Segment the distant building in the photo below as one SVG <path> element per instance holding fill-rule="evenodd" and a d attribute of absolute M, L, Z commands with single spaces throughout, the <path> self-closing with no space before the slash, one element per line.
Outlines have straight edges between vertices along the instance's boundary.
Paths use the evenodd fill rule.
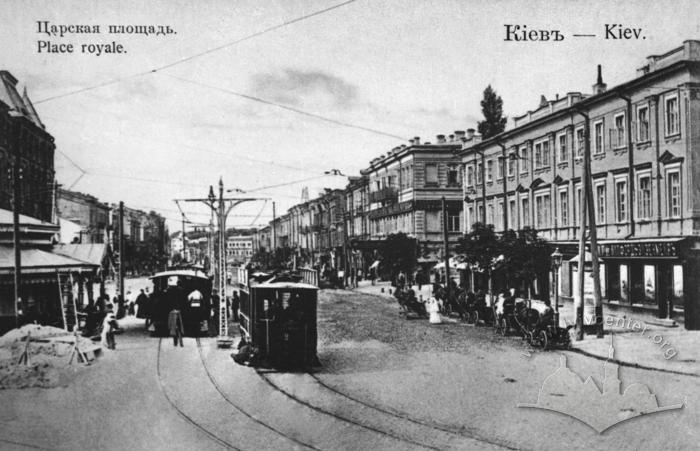
<path fill-rule="evenodd" d="M 227 259 L 239 263 L 245 263 L 249 261 L 253 255 L 254 251 L 253 248 L 254 240 L 253 235 L 235 235 L 228 237 L 226 243 Z"/>
<path fill-rule="evenodd" d="M 110 218 L 110 208 L 107 204 L 100 202 L 95 196 L 58 188 L 57 195 L 57 214 L 61 228 L 61 243 L 105 243 L 107 239 L 107 234 Z"/>

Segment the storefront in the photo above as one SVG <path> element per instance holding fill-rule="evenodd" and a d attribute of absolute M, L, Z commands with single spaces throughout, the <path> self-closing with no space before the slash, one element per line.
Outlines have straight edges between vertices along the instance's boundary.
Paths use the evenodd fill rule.
<path fill-rule="evenodd" d="M 680 238 L 641 239 L 633 240 L 606 240 L 599 243 L 598 252 L 601 262 L 600 267 L 601 289 L 604 302 L 617 306 L 650 311 L 660 318 L 670 317 L 685 320 L 687 329 L 694 329 L 700 327 L 697 319 L 698 309 L 693 303 L 699 299 L 689 294 L 698 291 L 698 273 L 692 269 L 699 267 L 700 250 L 697 238 Z M 576 288 L 575 265 L 569 262 L 562 265 L 560 277 L 560 293 L 564 299 L 571 298 Z M 577 254 L 577 245 L 573 243 L 557 243 L 564 254 L 566 262 Z"/>

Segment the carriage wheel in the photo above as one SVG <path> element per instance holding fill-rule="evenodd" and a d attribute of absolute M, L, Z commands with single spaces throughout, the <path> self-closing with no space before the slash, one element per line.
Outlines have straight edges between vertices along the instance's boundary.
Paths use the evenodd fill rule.
<path fill-rule="evenodd" d="M 541 330 L 539 335 L 542 343 L 542 346 L 544 350 L 548 350 L 550 349 L 550 345 L 549 338 L 545 330 Z"/>
<path fill-rule="evenodd" d="M 473 324 L 476 325 L 478 324 L 480 317 L 479 319 L 479 314 L 478 310 L 474 310 L 476 311 L 472 312 L 471 316 L 473 320 Z"/>

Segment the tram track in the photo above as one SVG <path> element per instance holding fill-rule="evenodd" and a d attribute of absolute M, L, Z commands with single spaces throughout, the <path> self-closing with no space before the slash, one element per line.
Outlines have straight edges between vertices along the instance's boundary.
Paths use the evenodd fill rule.
<path fill-rule="evenodd" d="M 206 363 L 206 361 L 202 351 L 200 338 L 196 337 L 196 342 L 198 353 L 202 364 L 208 378 L 216 390 L 226 402 L 242 414 L 256 423 L 273 432 L 303 447 L 317 451 L 321 451 L 321 450 L 309 444 L 303 442 L 289 435 L 269 424 L 257 418 L 232 401 L 230 399 L 219 385 L 211 373 Z"/>
<path fill-rule="evenodd" d="M 244 451 L 227 441 L 223 439 L 204 427 L 187 414 L 180 406 L 178 406 L 168 394 L 163 383 L 160 366 L 161 354 L 162 338 L 159 338 L 157 352 L 156 365 L 156 369 L 158 385 L 166 400 L 170 405 L 178 414 L 182 418 L 193 427 L 213 441 L 222 446 L 229 449 Z"/>
<path fill-rule="evenodd" d="M 267 376 L 265 372 L 255 369 L 258 376 L 276 391 L 282 394 L 292 400 L 311 409 L 324 415 L 329 416 L 341 421 L 373 432 L 395 440 L 425 449 L 438 450 L 442 449 L 431 445 L 419 442 L 409 438 L 399 436 L 397 434 L 373 427 L 342 416 L 314 405 L 296 396 L 279 386 Z"/>
<path fill-rule="evenodd" d="M 487 438 L 471 431 L 465 432 L 413 418 L 403 413 L 393 411 L 383 407 L 365 401 L 350 395 L 327 384 L 318 377 L 312 373 L 307 373 L 309 377 L 315 381 L 318 385 L 335 394 L 370 409 L 395 418 L 407 421 L 414 424 L 450 434 L 475 440 L 509 450 L 518 450 L 522 449 L 506 442 Z"/>

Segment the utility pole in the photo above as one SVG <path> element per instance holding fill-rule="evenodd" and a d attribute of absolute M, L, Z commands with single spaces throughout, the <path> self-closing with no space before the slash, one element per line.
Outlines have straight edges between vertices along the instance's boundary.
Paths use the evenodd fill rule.
<path fill-rule="evenodd" d="M 485 155 L 483 150 L 480 151 L 481 159 L 481 166 L 482 190 L 482 222 L 485 227 L 486 225 L 486 190 L 485 167 Z"/>
<path fill-rule="evenodd" d="M 187 262 L 186 254 L 187 256 L 186 249 L 186 233 L 185 222 L 186 222 L 184 213 L 181 214 L 182 217 L 181 222 L 182 234 L 183 254 L 183 260 Z"/>
<path fill-rule="evenodd" d="M 275 211 L 276 206 L 274 200 L 272 203 L 272 212 L 273 216 L 272 227 L 272 250 L 273 254 L 276 249 L 276 209 Z"/>
<path fill-rule="evenodd" d="M 13 167 L 12 177 L 13 185 L 13 236 L 14 258 L 14 298 L 15 326 L 19 328 L 19 310 L 18 303 L 21 298 L 21 259 L 20 236 L 20 229 L 19 225 L 21 202 L 21 190 L 22 170 L 20 166 L 20 160 L 18 148 L 19 147 L 15 146 L 15 163 Z"/>
<path fill-rule="evenodd" d="M 124 238 L 124 202 L 120 200 L 119 207 L 119 234 L 118 238 L 119 250 L 119 264 L 118 285 L 119 299 L 123 304 L 124 298 Z"/>
<path fill-rule="evenodd" d="M 581 226 L 579 241 L 579 260 L 578 264 L 579 284 L 578 288 L 579 296 L 579 303 L 576 307 L 576 341 L 583 340 L 583 319 L 585 307 L 585 241 L 586 219 L 588 219 L 591 252 L 593 285 L 594 285 L 595 328 L 597 337 L 602 338 L 603 332 L 602 296 L 600 278 L 597 241 L 596 214 L 591 181 L 590 121 L 588 115 L 581 111 L 577 113 L 584 117 L 584 149 L 583 162 L 581 212 L 580 216 Z"/>
<path fill-rule="evenodd" d="M 226 306 L 226 285 L 227 279 L 225 235 L 226 225 L 226 219 L 231 210 L 236 206 L 244 202 L 258 200 L 268 200 L 265 198 L 225 198 L 223 180 L 219 180 L 219 196 L 215 195 L 212 185 L 206 198 L 178 199 L 174 202 L 182 201 L 187 202 L 201 202 L 208 206 L 217 217 L 218 233 L 218 245 L 215 247 L 217 255 L 214 278 L 214 284 L 220 292 L 220 297 L 219 310 L 217 314 L 219 318 L 219 335 L 217 341 L 218 347 L 231 347 L 232 341 L 228 336 L 228 312 Z"/>
<path fill-rule="evenodd" d="M 449 245 L 448 224 L 448 220 L 446 204 L 446 200 L 443 195 L 442 200 L 443 233 L 444 249 L 445 279 L 445 286 L 447 299 L 450 299 L 451 292 L 450 281 L 449 253 Z"/>

